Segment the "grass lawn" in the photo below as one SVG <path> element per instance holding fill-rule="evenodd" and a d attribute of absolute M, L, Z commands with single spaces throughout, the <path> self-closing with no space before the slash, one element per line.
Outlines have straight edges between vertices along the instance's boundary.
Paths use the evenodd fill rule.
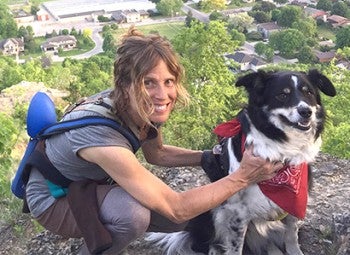
<path fill-rule="evenodd" d="M 336 37 L 335 35 L 335 31 L 328 27 L 329 26 L 323 25 L 319 25 L 317 28 L 317 32 L 320 38 L 321 37 L 326 38 L 335 41 Z"/>
<path fill-rule="evenodd" d="M 145 34 L 155 33 L 159 33 L 160 35 L 165 37 L 170 40 L 185 26 L 184 22 L 169 22 L 165 23 L 156 24 L 148 25 L 135 25 L 136 28 L 141 31 Z M 118 28 L 114 33 L 115 39 L 116 37 L 119 42 L 119 39 L 123 34 L 127 32 L 128 28 Z"/>

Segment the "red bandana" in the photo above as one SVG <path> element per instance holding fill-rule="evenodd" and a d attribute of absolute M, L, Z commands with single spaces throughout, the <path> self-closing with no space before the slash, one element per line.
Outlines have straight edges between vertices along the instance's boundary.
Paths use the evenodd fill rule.
<path fill-rule="evenodd" d="M 258 184 L 262 192 L 285 211 L 294 216 L 301 219 L 305 217 L 306 212 L 308 189 L 308 167 L 307 163 L 300 163 L 302 164 L 292 166 L 290 165 L 286 166 L 279 170 L 276 176 L 269 180 L 261 182 Z M 240 122 L 236 119 L 220 124 L 212 131 L 221 138 L 235 136 L 241 131 L 241 127 Z M 244 149 L 244 141 L 242 141 L 242 152 Z"/>

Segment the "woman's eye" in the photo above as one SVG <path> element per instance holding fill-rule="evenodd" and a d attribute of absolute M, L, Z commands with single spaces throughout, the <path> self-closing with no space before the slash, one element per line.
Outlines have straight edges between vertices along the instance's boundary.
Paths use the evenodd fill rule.
<path fill-rule="evenodd" d="M 170 79 L 166 80 L 165 84 L 166 86 L 171 87 L 175 85 L 174 80 Z"/>
<path fill-rule="evenodd" d="M 153 81 L 149 80 L 145 80 L 144 83 L 145 87 L 150 88 L 154 87 L 155 85 L 155 83 Z"/>

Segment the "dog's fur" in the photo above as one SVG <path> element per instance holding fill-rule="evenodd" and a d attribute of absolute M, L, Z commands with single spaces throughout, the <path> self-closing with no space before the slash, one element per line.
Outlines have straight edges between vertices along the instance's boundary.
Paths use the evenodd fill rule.
<path fill-rule="evenodd" d="M 245 88 L 249 96 L 248 106 L 238 115 L 241 122 L 242 129 L 246 135 L 245 145 L 254 144 L 254 154 L 272 161 L 282 161 L 292 165 L 297 165 L 303 162 L 309 163 L 314 160 L 321 146 L 321 139 L 320 135 L 323 130 L 325 121 L 325 111 L 321 102 L 320 91 L 329 96 L 333 96 L 337 93 L 330 80 L 316 70 L 312 70 L 307 73 L 301 72 L 284 71 L 268 72 L 260 71 L 246 75 L 238 79 L 236 86 Z M 272 201 L 263 194 L 258 185 L 252 185 L 233 196 L 221 205 L 191 220 L 184 231 L 169 234 L 159 233 L 151 233 L 147 239 L 162 247 L 165 254 L 172 255 L 208 254 L 212 255 L 221 254 L 231 255 L 246 254 L 281 254 L 298 255 L 303 254 L 298 245 L 298 219 L 290 214 L 281 220 L 277 219 L 284 211 Z M 238 169 L 242 157 L 241 144 L 241 136 L 239 135 L 224 140 L 221 144 L 220 160 L 225 170 L 218 169 L 211 162 L 207 163 L 214 168 L 205 170 L 212 182 Z"/>

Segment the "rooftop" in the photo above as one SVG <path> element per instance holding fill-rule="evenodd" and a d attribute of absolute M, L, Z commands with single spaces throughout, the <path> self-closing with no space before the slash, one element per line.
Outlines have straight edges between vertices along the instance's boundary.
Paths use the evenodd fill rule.
<path fill-rule="evenodd" d="M 86 15 L 91 13 L 103 11 L 106 13 L 110 13 L 114 11 L 130 9 L 141 10 L 155 9 L 155 4 L 147 0 L 101 0 L 97 1 L 93 0 L 58 0 L 56 1 L 51 1 L 43 3 L 43 5 L 47 11 L 49 11 L 55 18 L 76 17 L 74 16 Z"/>

